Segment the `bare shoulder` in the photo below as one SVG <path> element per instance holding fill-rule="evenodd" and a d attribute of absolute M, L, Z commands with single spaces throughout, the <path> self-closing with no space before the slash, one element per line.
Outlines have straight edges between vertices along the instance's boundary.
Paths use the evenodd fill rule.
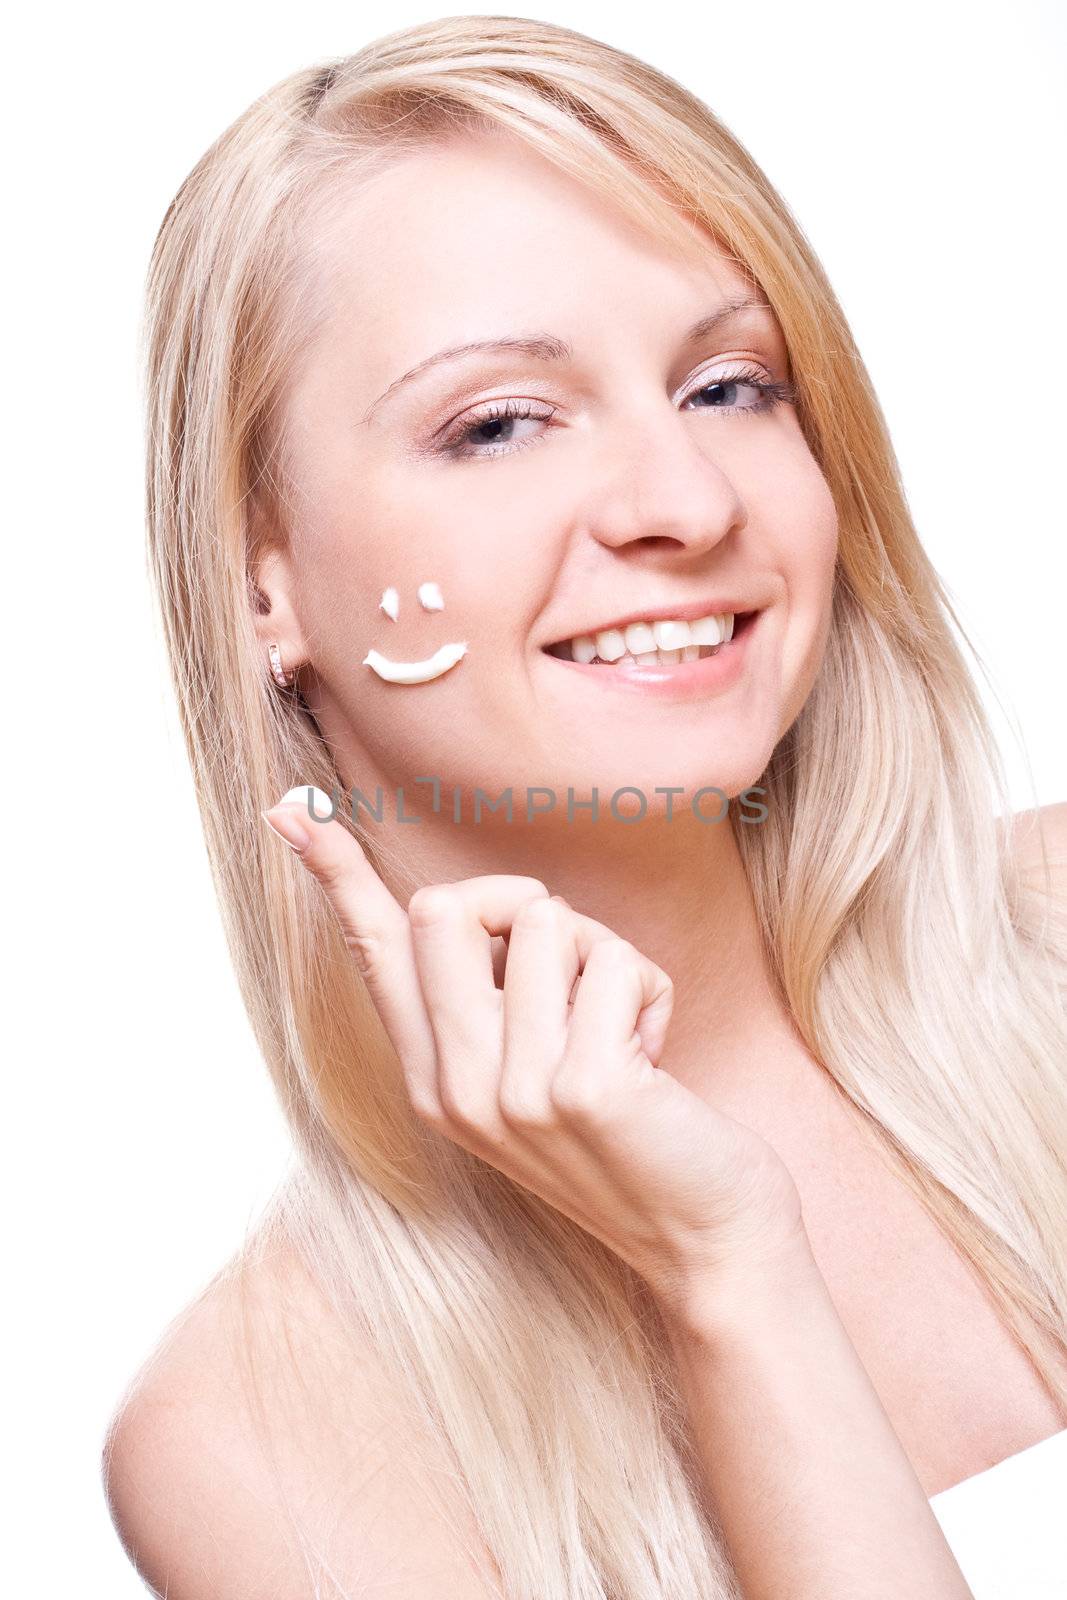
<path fill-rule="evenodd" d="M 128 1556 L 152 1591 L 171 1600 L 324 1600 L 328 1596 L 421 1598 L 454 1593 L 481 1600 L 499 1597 L 491 1561 L 454 1483 L 454 1470 L 441 1448 L 420 1429 L 377 1359 L 340 1328 L 305 1272 L 291 1259 L 278 1259 L 238 1281 L 224 1272 L 176 1321 L 134 1379 L 111 1421 L 104 1447 L 103 1476 L 111 1517 Z"/>
<path fill-rule="evenodd" d="M 1067 901 L 1067 800 L 1019 812 L 1010 819 L 1010 835 L 1017 862 L 1027 877 L 1038 882 L 1043 881 L 1045 861 L 1048 866 L 1050 883 L 1056 897 Z"/>

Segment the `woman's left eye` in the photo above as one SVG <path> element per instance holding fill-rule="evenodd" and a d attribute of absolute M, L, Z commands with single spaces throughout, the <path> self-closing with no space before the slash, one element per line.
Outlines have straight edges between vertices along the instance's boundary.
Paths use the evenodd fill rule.
<path fill-rule="evenodd" d="M 555 407 L 538 407 L 528 400 L 516 401 L 509 400 L 502 405 L 494 402 L 462 420 L 441 442 L 442 451 L 460 457 L 497 456 L 513 452 L 535 441 L 531 438 L 513 440 L 513 424 L 526 420 L 549 421 L 554 414 Z M 700 405 L 697 409 L 735 413 L 764 413 L 783 402 L 792 403 L 796 398 L 796 391 L 791 384 L 765 380 L 759 368 L 747 367 L 729 372 L 691 391 L 691 398 L 714 396 L 712 403 Z M 734 397 L 742 390 L 755 392 L 755 402 L 740 405 Z"/>

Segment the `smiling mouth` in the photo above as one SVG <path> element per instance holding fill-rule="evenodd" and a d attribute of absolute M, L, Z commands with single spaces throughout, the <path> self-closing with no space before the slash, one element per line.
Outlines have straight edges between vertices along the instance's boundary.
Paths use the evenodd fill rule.
<path fill-rule="evenodd" d="M 760 612 L 754 610 L 735 614 L 731 638 L 716 645 L 693 644 L 673 649 L 657 649 L 636 655 L 627 649 L 612 659 L 605 659 L 594 653 L 592 659 L 582 664 L 617 668 L 645 664 L 668 668 L 694 661 L 713 657 L 746 632 Z M 544 653 L 564 661 L 576 661 L 572 649 L 573 639 L 568 639 L 541 647 Z"/>

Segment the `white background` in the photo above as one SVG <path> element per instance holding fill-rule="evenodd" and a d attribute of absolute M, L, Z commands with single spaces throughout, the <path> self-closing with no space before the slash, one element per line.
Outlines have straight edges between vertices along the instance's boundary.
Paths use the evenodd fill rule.
<path fill-rule="evenodd" d="M 184 2 L 180 7 L 54 6 L 12 38 L 6 83 L 5 424 L 3 670 L 15 721 L 3 861 L 14 981 L 7 1001 L 6 1196 L 10 1405 L 3 1464 L 12 1473 L 2 1587 L 17 1596 L 131 1597 L 145 1593 L 110 1527 L 98 1479 L 102 1432 L 122 1388 L 172 1317 L 227 1257 L 284 1170 L 289 1143 L 243 1014 L 225 948 L 144 579 L 137 329 L 148 252 L 169 200 L 202 151 L 259 93 L 292 71 L 448 9 L 386 5 Z M 1067 581 L 1062 476 L 1067 356 L 1062 225 L 1064 14 L 1053 2 L 838 4 L 828 0 L 635 7 L 568 1 L 527 12 L 599 36 L 656 64 L 702 96 L 748 146 L 799 219 L 841 296 L 889 421 L 917 525 L 1023 739 L 1034 781 L 1006 719 L 992 706 L 1011 772 L 1015 809 L 1067 799 L 1062 612 Z"/>

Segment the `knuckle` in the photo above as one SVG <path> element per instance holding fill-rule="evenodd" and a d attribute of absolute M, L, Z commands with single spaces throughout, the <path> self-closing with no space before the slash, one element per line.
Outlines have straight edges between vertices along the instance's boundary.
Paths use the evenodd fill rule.
<path fill-rule="evenodd" d="M 546 895 L 532 897 L 521 904 L 513 920 L 513 926 L 534 928 L 555 926 L 562 920 L 562 907 Z"/>
<path fill-rule="evenodd" d="M 532 1129 L 547 1128 L 554 1121 L 551 1104 L 541 1096 L 535 1096 L 529 1089 L 506 1088 L 501 1091 L 499 1102 L 500 1117 L 508 1126 L 520 1129 Z"/>
<path fill-rule="evenodd" d="M 413 926 L 431 926 L 453 915 L 460 902 L 460 896 L 453 886 L 445 884 L 423 885 L 415 890 L 408 903 L 409 918 Z"/>
<path fill-rule="evenodd" d="M 448 1075 L 444 1073 L 439 1091 L 440 1103 L 445 1116 L 450 1123 L 465 1130 L 483 1132 L 490 1126 L 491 1120 L 479 1098 L 469 1087 L 449 1081 Z"/>
<path fill-rule="evenodd" d="M 598 965 L 627 965 L 639 959 L 639 953 L 631 942 L 617 935 L 612 935 L 596 942 L 589 953 L 586 964 L 593 961 Z"/>
<path fill-rule="evenodd" d="M 438 1096 L 429 1088 L 419 1087 L 409 1089 L 409 1097 L 414 1113 L 421 1121 L 438 1128 L 442 1128 L 447 1120 L 444 1109 Z"/>
<path fill-rule="evenodd" d="M 347 874 L 345 866 L 341 861 L 331 857 L 314 861 L 313 870 L 315 875 L 324 888 L 328 891 L 342 891 L 347 881 Z"/>
<path fill-rule="evenodd" d="M 364 930 L 357 930 L 349 926 L 344 926 L 343 931 L 345 945 L 352 956 L 360 973 L 365 976 L 380 969 L 384 958 L 385 946 L 384 942 L 378 934 Z"/>
<path fill-rule="evenodd" d="M 590 1073 L 570 1070 L 558 1073 L 551 1083 L 549 1094 L 552 1107 L 561 1117 L 588 1124 L 597 1121 L 602 1111 L 602 1092 Z"/>

